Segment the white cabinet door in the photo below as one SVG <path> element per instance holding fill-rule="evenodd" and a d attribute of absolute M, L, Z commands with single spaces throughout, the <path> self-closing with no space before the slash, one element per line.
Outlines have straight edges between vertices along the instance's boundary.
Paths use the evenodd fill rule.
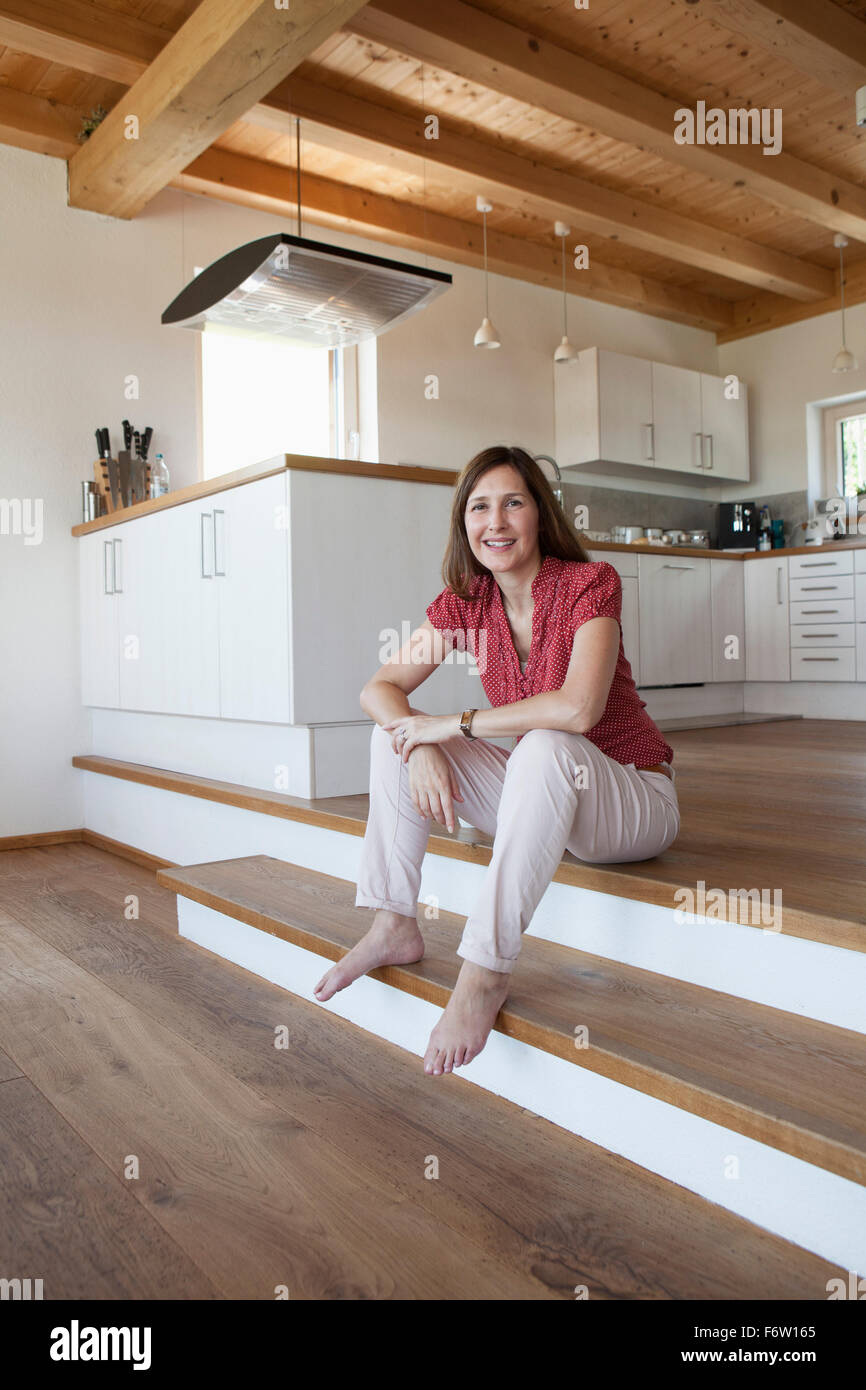
<path fill-rule="evenodd" d="M 746 681 L 787 681 L 791 679 L 790 658 L 788 572 L 788 557 L 750 560 L 743 561 L 744 577 L 746 639 Z"/>
<path fill-rule="evenodd" d="M 736 480 L 748 480 L 750 475 L 748 416 L 748 391 L 744 383 L 739 383 L 739 399 L 729 399 L 725 393 L 726 378 L 700 373 L 703 445 L 702 454 L 703 473 Z"/>
<path fill-rule="evenodd" d="M 171 605 L 166 583 L 169 555 L 165 542 L 167 512 L 159 512 L 119 526 L 116 548 L 119 658 L 119 706 L 124 709 L 154 712 L 166 711 L 166 669 L 164 637 L 166 617 Z"/>
<path fill-rule="evenodd" d="M 713 677 L 710 612 L 710 560 L 640 555 L 639 560 L 639 624 L 640 675 L 642 687 L 711 682 Z"/>
<path fill-rule="evenodd" d="M 171 508 L 164 513 L 164 552 L 159 561 L 165 571 L 161 591 L 168 596 L 168 605 L 164 611 L 163 646 L 165 682 L 161 697 L 164 711 L 185 715 L 217 718 L 220 714 L 219 648 L 219 594 L 213 572 L 213 503 L 220 501 L 217 496 Z"/>
<path fill-rule="evenodd" d="M 745 661 L 744 562 L 710 559 L 713 680 L 717 682 L 738 681 L 745 679 Z"/>
<path fill-rule="evenodd" d="M 601 458 L 631 465 L 653 466 L 652 424 L 653 420 L 652 379 L 652 365 L 651 361 L 599 349 L 598 354 L 600 438 Z M 566 365 L 558 370 L 569 371 Z"/>
<path fill-rule="evenodd" d="M 277 475 L 226 491 L 210 499 L 214 530 L 214 584 L 218 590 L 219 615 L 220 715 L 225 719 L 291 723 L 289 663 L 287 484 L 285 470 Z M 327 518 L 311 518 L 311 525 L 327 525 Z"/>
<path fill-rule="evenodd" d="M 652 391 L 654 462 L 657 467 L 686 473 L 703 474 L 702 439 L 701 374 L 694 370 L 652 362 Z"/>
<path fill-rule="evenodd" d="M 856 624 L 856 682 L 866 683 L 866 621 Z"/>
<path fill-rule="evenodd" d="M 122 527 L 111 527 L 82 536 L 79 545 L 81 669 L 82 700 L 85 705 L 112 708 L 119 707 L 118 624 L 114 576 L 117 547 L 113 544 Z"/>
<path fill-rule="evenodd" d="M 622 638 L 624 654 L 629 663 L 636 686 L 640 685 L 639 603 L 638 594 L 639 582 L 637 578 L 622 578 L 622 609 L 621 613 L 622 625 Z"/>

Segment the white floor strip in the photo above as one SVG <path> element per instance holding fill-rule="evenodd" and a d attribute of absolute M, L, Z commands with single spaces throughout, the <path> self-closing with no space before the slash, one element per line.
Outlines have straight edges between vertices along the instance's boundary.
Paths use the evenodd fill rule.
<path fill-rule="evenodd" d="M 563 1128 L 623 1157 L 850 1271 L 866 1272 L 866 1189 L 860 1185 L 518 1041 L 493 1032 L 483 1053 L 459 1073 L 462 1077 L 544 1117 Z M 326 1004 L 318 1004 L 311 991 L 328 966 L 323 958 L 187 899 L 178 898 L 180 935 L 422 1058 L 430 1031 L 442 1012 L 435 1006 L 365 976 Z M 448 1084 L 448 1078 L 429 1078 L 431 1085 Z M 826 1298 L 826 1289 L 815 1288 L 814 1298 Z"/>
<path fill-rule="evenodd" d="M 676 924 L 673 910 L 552 882 L 537 910 L 528 934 L 758 1003 L 866 1033 L 866 953 L 850 951 L 752 927 L 698 919 L 694 926 Z M 361 837 L 247 811 L 93 773 L 81 773 L 85 781 L 85 824 L 92 830 L 183 864 L 265 854 L 355 882 L 362 848 Z M 421 900 L 432 895 L 442 910 L 469 915 L 486 867 L 428 852 L 423 869 Z"/>

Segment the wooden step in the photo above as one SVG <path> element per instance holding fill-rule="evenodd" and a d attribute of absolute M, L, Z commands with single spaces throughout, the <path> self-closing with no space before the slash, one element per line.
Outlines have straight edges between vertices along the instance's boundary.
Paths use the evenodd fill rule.
<path fill-rule="evenodd" d="M 759 723 L 771 723 L 803 719 L 800 714 L 783 714 L 738 712 L 724 713 L 726 714 L 687 716 L 674 716 L 656 719 L 655 722 L 660 731 L 667 733 L 692 729 L 704 729 L 728 727 Z"/>
<path fill-rule="evenodd" d="M 531 937 L 525 938 L 510 997 L 496 1021 L 499 1032 L 866 1186 L 866 1112 L 862 1103 L 866 1078 L 866 1036 Z M 355 884 L 263 855 L 158 871 L 158 881 L 176 893 L 332 961 L 340 959 L 365 931 L 372 915 L 354 906 Z M 441 912 L 438 921 L 422 921 L 427 953 L 421 963 L 377 969 L 373 978 L 437 1005 L 445 1006 L 463 960 L 454 953 L 466 919 Z M 588 1029 L 588 1047 L 575 1046 L 575 1028 Z"/>
<path fill-rule="evenodd" d="M 779 763 L 755 790 L 740 769 L 753 755 L 751 742 L 738 752 L 724 735 L 754 735 L 769 743 L 762 729 L 717 730 L 711 747 L 705 748 L 706 732 L 682 733 L 684 748 L 677 751 L 678 791 L 682 815 L 681 834 L 668 850 L 653 859 L 621 864 L 587 864 L 566 853 L 553 875 L 553 882 L 671 909 L 679 907 L 683 888 L 694 894 L 698 882 L 727 891 L 731 885 L 772 885 L 784 891 L 784 935 L 866 953 L 866 882 L 859 766 L 852 761 L 850 780 L 834 764 L 829 804 L 817 802 L 832 750 L 809 723 L 815 747 L 799 748 L 798 761 L 809 788 L 810 803 L 823 828 L 824 840 L 816 846 L 814 821 L 804 816 L 792 819 L 787 745 L 773 755 Z M 71 760 L 78 769 L 191 797 L 362 837 L 366 827 L 369 797 L 361 795 L 311 799 L 95 755 L 81 755 Z M 476 829 L 460 827 L 452 834 L 433 822 L 427 852 L 484 866 L 490 863 L 492 838 Z M 857 753 L 866 736 L 866 724 L 845 732 L 849 744 L 862 727 L 863 731 L 851 753 Z M 816 849 L 821 853 L 822 873 L 816 876 L 811 867 Z"/>

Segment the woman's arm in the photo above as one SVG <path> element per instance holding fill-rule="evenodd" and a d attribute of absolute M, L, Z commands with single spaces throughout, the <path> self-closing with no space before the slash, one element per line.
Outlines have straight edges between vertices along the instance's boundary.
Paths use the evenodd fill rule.
<path fill-rule="evenodd" d="M 493 738 L 521 735 L 538 728 L 552 728 L 585 735 L 600 721 L 606 706 L 619 652 L 620 628 L 617 620 L 608 616 L 598 616 L 583 623 L 574 635 L 568 670 L 562 688 L 497 707 L 479 709 L 472 720 L 472 732 L 479 737 Z M 402 746 L 404 760 L 418 744 L 442 742 L 459 735 L 460 714 L 405 717 L 406 711 L 402 711 L 383 723 L 388 731 L 405 726 L 408 736 Z"/>
<path fill-rule="evenodd" d="M 411 714 L 411 707 L 407 697 L 437 668 L 450 652 L 453 644 L 428 619 L 414 630 L 398 654 L 388 660 L 365 685 L 360 694 L 361 709 L 378 724 L 383 725 Z"/>

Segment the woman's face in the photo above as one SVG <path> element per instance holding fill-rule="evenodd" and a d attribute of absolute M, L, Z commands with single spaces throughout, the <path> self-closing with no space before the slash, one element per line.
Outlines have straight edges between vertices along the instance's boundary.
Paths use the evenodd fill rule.
<path fill-rule="evenodd" d="M 479 478 L 467 501 L 464 518 L 468 540 L 473 553 L 480 563 L 496 574 L 520 570 L 538 556 L 538 508 L 520 473 L 509 463 L 488 468 Z"/>

